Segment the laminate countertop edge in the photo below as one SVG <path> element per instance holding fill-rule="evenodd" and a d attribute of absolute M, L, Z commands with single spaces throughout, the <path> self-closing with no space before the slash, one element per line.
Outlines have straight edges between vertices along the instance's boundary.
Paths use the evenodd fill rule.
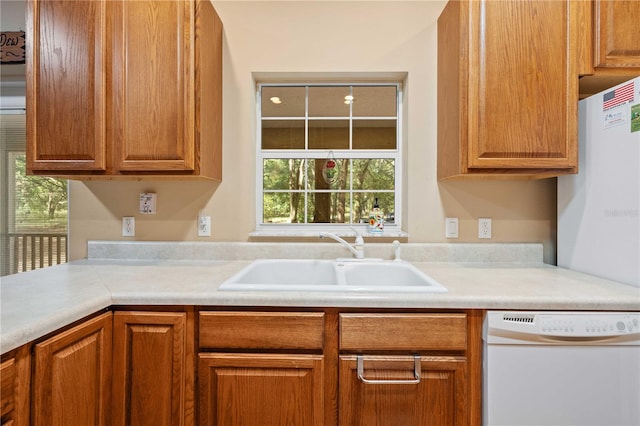
<path fill-rule="evenodd" d="M 448 289 L 448 293 L 314 292 L 218 291 L 219 285 L 252 262 L 232 260 L 200 261 L 168 260 L 94 260 L 88 259 L 3 277 L 0 286 L 0 350 L 2 354 L 112 305 L 160 306 L 164 305 L 297 307 L 304 308 L 330 307 L 349 308 L 557 310 L 585 310 L 640 311 L 640 288 L 635 287 L 540 263 L 496 263 L 412 262 L 412 264 L 438 281 Z"/>

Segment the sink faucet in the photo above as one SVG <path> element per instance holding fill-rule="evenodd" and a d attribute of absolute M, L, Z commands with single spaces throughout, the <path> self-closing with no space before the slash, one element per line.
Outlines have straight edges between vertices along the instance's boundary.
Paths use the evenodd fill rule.
<path fill-rule="evenodd" d="M 364 259 L 364 241 L 362 236 L 359 232 L 354 229 L 354 231 L 356 234 L 355 243 L 352 245 L 340 237 L 332 233 L 326 232 L 322 232 L 318 235 L 321 239 L 327 237 L 332 239 L 338 242 L 348 248 L 353 254 L 355 258 L 360 259 Z"/>

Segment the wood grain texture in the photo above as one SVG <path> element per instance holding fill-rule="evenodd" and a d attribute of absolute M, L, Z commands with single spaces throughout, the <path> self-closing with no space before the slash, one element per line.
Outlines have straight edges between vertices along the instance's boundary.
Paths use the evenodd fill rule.
<path fill-rule="evenodd" d="M 27 40 L 26 84 L 27 120 L 27 169 L 31 171 L 39 170 L 70 171 L 99 171 L 106 169 L 106 153 L 104 76 L 103 67 L 106 51 L 105 41 L 106 33 L 105 23 L 106 1 L 50 1 L 34 0 L 26 3 Z"/>
<path fill-rule="evenodd" d="M 112 313 L 105 313 L 35 345 L 34 358 L 33 396 L 34 400 L 32 419 L 34 425 L 63 426 L 74 424 L 89 425 L 110 425 L 111 338 L 112 334 Z"/>
<path fill-rule="evenodd" d="M 339 371 L 338 367 L 339 361 L 339 317 L 336 309 L 329 309 L 325 311 L 324 351 L 323 349 L 324 359 L 324 387 L 325 407 L 324 422 L 325 426 L 338 426 L 338 408 L 339 382 L 338 384 Z"/>
<path fill-rule="evenodd" d="M 113 373 L 113 425 L 163 425 L 172 426 L 192 424 L 194 415 L 189 409 L 193 410 L 192 398 L 194 353 L 193 336 L 187 334 L 189 320 L 186 312 L 137 312 L 114 312 Z"/>
<path fill-rule="evenodd" d="M 594 44 L 593 25 L 593 9 L 591 1 L 575 2 L 576 20 L 577 41 L 576 54 L 576 59 L 578 66 L 578 72 L 580 76 L 586 75 L 590 75 L 594 73 L 593 62 L 593 48 Z"/>
<path fill-rule="evenodd" d="M 529 178 L 539 178 L 574 172 L 577 166 L 577 94 L 578 2 L 561 1 L 509 2 L 481 1 L 448 2 L 438 21 L 438 76 L 439 80 L 438 109 L 438 175 L 440 179 L 474 176 L 521 176 Z"/>
<path fill-rule="evenodd" d="M 117 130 L 113 137 L 115 169 L 120 170 L 138 171 L 161 170 L 194 170 L 193 136 L 194 120 L 193 89 L 193 60 L 194 38 L 193 33 L 194 3 L 190 1 L 149 1 L 119 1 L 113 3 L 114 43 L 114 56 L 117 66 L 113 67 L 113 101 L 114 123 Z"/>
<path fill-rule="evenodd" d="M 577 101 L 577 72 L 572 60 L 570 37 L 570 2 L 550 1 L 520 2 L 487 2 L 471 2 L 470 9 L 470 73 L 476 73 L 469 80 L 469 142 L 468 162 L 470 168 L 494 167 L 513 167 L 568 168 L 576 165 L 575 150 L 569 145 L 576 142 L 577 134 L 572 134 L 568 123 L 576 121 Z"/>
<path fill-rule="evenodd" d="M 468 68 L 465 64 L 469 44 L 462 39 L 467 35 L 468 21 L 468 2 L 449 1 L 438 20 L 438 79 L 437 96 L 438 100 L 437 111 L 438 115 L 437 152 L 437 171 L 438 179 L 442 179 L 457 175 L 466 169 L 466 161 L 468 140 L 466 130 L 468 125 L 467 115 L 464 111 L 468 87 Z"/>
<path fill-rule="evenodd" d="M 324 313 L 306 312 L 228 312 L 201 312 L 199 319 L 199 344 L 201 348 L 256 349 L 284 349 L 319 350 L 323 348 L 324 334 Z"/>
<path fill-rule="evenodd" d="M 8 414 L 14 411 L 15 407 L 15 387 L 17 375 L 17 370 L 15 357 L 13 357 L 0 364 L 0 379 L 1 383 L 0 390 L 0 415 L 3 419 L 7 417 Z"/>
<path fill-rule="evenodd" d="M 598 70 L 618 69 L 622 71 L 632 72 L 636 75 L 640 74 L 640 41 L 639 35 L 640 12 L 640 0 L 593 0 L 594 16 L 594 67 Z"/>
<path fill-rule="evenodd" d="M 191 178 L 221 180 L 222 118 L 222 23 L 208 0 L 72 1 L 38 1 L 28 3 L 27 25 L 34 43 L 28 43 L 27 79 L 28 167 L 33 174 L 79 179 L 143 178 L 166 177 L 177 179 Z"/>
<path fill-rule="evenodd" d="M 218 181 L 222 180 L 222 108 L 223 104 L 222 95 L 222 44 L 223 24 L 210 1 L 197 0 L 196 4 L 195 37 L 195 61 L 194 65 L 195 77 L 195 133 L 196 173 L 202 176 Z"/>
<path fill-rule="evenodd" d="M 372 350 L 381 351 L 385 350 L 417 352 L 422 351 L 464 351 L 467 347 L 467 333 L 466 314 L 417 314 L 390 313 L 386 314 L 342 313 L 340 317 L 340 351 L 363 351 Z"/>
<path fill-rule="evenodd" d="M 468 365 L 467 371 L 468 391 L 469 392 L 467 400 L 469 417 L 471 426 L 482 426 L 482 412 L 483 360 L 483 342 L 482 338 L 483 322 L 485 311 L 478 309 L 467 311 L 468 321 L 468 348 L 466 354 Z"/>
<path fill-rule="evenodd" d="M 0 396 L 0 420 L 3 426 L 7 425 L 18 426 L 26 426 L 30 425 L 30 398 L 31 368 L 30 345 L 24 345 L 9 353 L 2 356 L 3 361 L 0 365 L 0 379 L 1 383 Z"/>
<path fill-rule="evenodd" d="M 220 354 L 200 353 L 199 358 L 200 425 L 218 426 L 289 425 L 325 426 L 324 420 L 323 359 L 321 355 L 242 354 Z"/>
<path fill-rule="evenodd" d="M 417 384 L 367 384 L 359 380 L 356 374 L 356 355 L 342 355 L 340 359 L 340 410 L 339 417 L 341 426 L 393 426 L 426 425 L 468 425 L 467 384 L 466 378 L 467 364 L 464 357 L 423 357 L 421 361 L 421 382 Z M 407 380 L 413 378 L 414 361 L 412 356 L 367 356 L 365 360 L 365 376 L 370 379 L 383 380 Z"/>

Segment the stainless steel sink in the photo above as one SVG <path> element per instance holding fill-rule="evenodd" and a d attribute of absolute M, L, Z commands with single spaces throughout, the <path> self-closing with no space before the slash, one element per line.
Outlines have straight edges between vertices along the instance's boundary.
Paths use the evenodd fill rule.
<path fill-rule="evenodd" d="M 297 259 L 262 259 L 253 262 L 221 285 L 219 290 L 226 291 L 305 291 L 328 292 L 363 292 L 367 291 L 384 292 L 431 292 L 438 293 L 447 292 L 446 288 L 432 278 L 410 264 L 405 262 L 365 260 L 319 260 Z"/>

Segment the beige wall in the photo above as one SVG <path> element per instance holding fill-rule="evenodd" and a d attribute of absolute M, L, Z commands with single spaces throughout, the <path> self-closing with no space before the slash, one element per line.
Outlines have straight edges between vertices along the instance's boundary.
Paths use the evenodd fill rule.
<path fill-rule="evenodd" d="M 71 256 L 75 259 L 86 256 L 86 241 L 96 239 L 121 240 L 121 216 L 135 215 L 138 240 L 246 241 L 255 224 L 254 190 L 255 108 L 254 78 L 275 73 L 340 73 L 361 76 L 367 73 L 392 73 L 407 76 L 404 92 L 407 201 L 405 207 L 405 226 L 410 242 L 477 242 L 477 217 L 492 217 L 494 242 L 542 242 L 545 247 L 545 260 L 553 263 L 555 258 L 555 180 L 438 183 L 436 179 L 436 93 L 437 19 L 446 1 L 355 1 L 351 2 L 303 1 L 272 2 L 213 1 L 225 26 L 224 39 L 223 179 L 222 184 L 166 182 L 73 182 L 71 186 L 70 218 Z M 152 191 L 158 193 L 158 215 L 146 216 L 136 214 L 139 192 Z M 213 237 L 197 238 L 195 217 L 202 208 L 213 217 Z M 444 236 L 444 216 L 460 217 L 460 239 L 447 241 Z"/>

